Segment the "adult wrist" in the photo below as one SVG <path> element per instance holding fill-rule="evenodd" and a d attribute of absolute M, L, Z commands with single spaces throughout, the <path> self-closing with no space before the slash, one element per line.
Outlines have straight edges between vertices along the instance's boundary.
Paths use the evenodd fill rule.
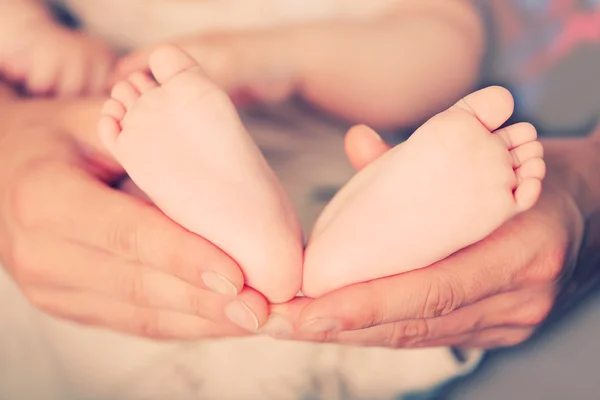
<path fill-rule="evenodd" d="M 588 217 L 585 222 L 585 227 L 583 232 L 581 245 L 575 262 L 565 265 L 563 272 L 557 283 L 557 293 L 554 310 L 549 320 L 551 322 L 559 318 L 570 310 L 584 298 L 595 290 L 600 284 L 600 211 Z"/>
<path fill-rule="evenodd" d="M 548 174 L 544 189 L 546 193 L 554 193 L 562 198 L 564 207 L 569 238 L 567 253 L 563 271 L 557 282 L 557 294 L 555 310 L 549 320 L 553 321 L 568 311 L 600 284 L 600 180 L 598 176 L 600 165 L 600 147 L 597 141 L 591 138 L 583 139 L 564 139 L 545 142 L 548 170 Z"/>
<path fill-rule="evenodd" d="M 584 139 L 552 139 L 543 141 L 546 155 L 547 175 L 544 185 L 548 191 L 561 192 L 569 196 L 579 209 L 585 219 L 600 210 L 600 179 L 598 179 L 598 171 L 600 171 L 600 141 L 589 138 Z"/>

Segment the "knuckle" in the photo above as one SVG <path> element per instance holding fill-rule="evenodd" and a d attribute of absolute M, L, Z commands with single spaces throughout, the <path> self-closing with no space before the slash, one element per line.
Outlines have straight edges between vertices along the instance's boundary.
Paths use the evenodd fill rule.
<path fill-rule="evenodd" d="M 116 279 L 116 287 L 117 295 L 123 300 L 142 306 L 149 306 L 149 299 L 145 282 L 144 275 L 134 270 L 130 272 L 120 274 Z"/>
<path fill-rule="evenodd" d="M 551 311 L 553 304 L 552 300 L 544 299 L 532 303 L 532 305 L 524 309 L 524 312 L 521 314 L 517 323 L 524 326 L 536 327 L 540 325 L 544 322 Z"/>
<path fill-rule="evenodd" d="M 563 245 L 553 245 L 549 248 L 545 249 L 529 262 L 530 267 L 524 271 L 524 281 L 535 284 L 541 283 L 543 284 L 557 281 L 562 274 L 566 259 L 566 253 Z"/>
<path fill-rule="evenodd" d="M 464 321 L 464 328 L 473 331 L 477 331 L 487 329 L 492 324 L 488 315 L 484 313 L 482 314 L 473 314 L 469 321 Z"/>
<path fill-rule="evenodd" d="M 325 331 L 323 332 L 315 333 L 313 337 L 311 337 L 310 341 L 318 343 L 333 343 L 337 341 L 339 336 L 338 332 L 334 331 Z"/>
<path fill-rule="evenodd" d="M 368 289 L 369 293 L 368 298 L 372 300 L 368 304 L 367 312 L 366 317 L 363 328 L 366 328 L 374 326 L 381 325 L 384 321 L 387 314 L 387 308 L 386 304 L 381 301 L 386 300 L 379 294 L 375 285 L 371 282 L 367 282 L 365 287 Z"/>
<path fill-rule="evenodd" d="M 487 349 L 494 349 L 517 346 L 528 340 L 532 335 L 534 331 L 533 329 L 501 329 L 489 332 L 475 339 L 475 344 L 479 347 Z"/>
<path fill-rule="evenodd" d="M 129 221 L 119 221 L 115 224 L 113 229 L 109 230 L 108 244 L 109 248 L 113 249 L 116 253 L 123 255 L 126 258 L 132 260 L 139 260 L 139 252 L 140 232 L 138 227 L 136 224 Z"/>
<path fill-rule="evenodd" d="M 194 288 L 190 286 L 188 292 L 188 300 L 190 309 L 197 315 L 202 315 L 206 314 L 205 311 L 206 305 L 203 300 L 199 294 Z"/>
<path fill-rule="evenodd" d="M 185 280 L 193 280 L 192 284 L 193 283 L 201 283 L 201 268 L 188 268 L 188 264 L 184 258 L 185 256 L 179 252 L 166 250 L 166 256 L 168 267 L 169 272 L 175 276 Z M 168 250 L 168 244 L 164 246 Z"/>
<path fill-rule="evenodd" d="M 554 226 L 547 223 L 539 223 L 536 225 L 527 226 L 533 232 L 531 236 L 535 242 L 534 247 L 538 249 L 537 253 L 530 258 L 521 262 L 529 265 L 519 274 L 521 283 L 524 281 L 530 283 L 543 283 L 554 282 L 559 279 L 562 274 L 568 255 L 568 239 L 564 234 L 556 233 L 561 231 Z"/>
<path fill-rule="evenodd" d="M 519 318 L 519 324 L 525 326 L 537 326 L 541 324 L 545 320 L 546 314 L 543 313 L 536 308 L 536 309 L 531 310 Z"/>
<path fill-rule="evenodd" d="M 540 274 L 539 279 L 544 282 L 553 282 L 559 279 L 564 267 L 566 255 L 563 248 L 559 246 L 556 250 L 552 251 L 547 251 L 540 261 Z"/>
<path fill-rule="evenodd" d="M 432 282 L 425 293 L 424 305 L 420 317 L 423 318 L 437 318 L 448 314 L 463 306 L 465 299 L 465 294 L 461 287 L 458 279 L 450 275 L 446 275 L 438 278 Z"/>
<path fill-rule="evenodd" d="M 160 339 L 165 336 L 161 333 L 159 317 L 157 312 L 149 310 L 136 310 L 129 322 L 130 325 L 127 330 L 142 337 L 154 339 Z"/>
<path fill-rule="evenodd" d="M 202 284 L 202 269 L 200 266 L 209 264 L 205 260 L 206 254 L 200 251 L 195 241 L 191 244 L 186 235 L 182 237 L 181 236 L 164 232 L 161 237 L 161 252 L 166 264 L 164 267 L 173 275 L 184 280 L 194 284 Z M 144 260 L 139 261 L 144 262 Z"/>
<path fill-rule="evenodd" d="M 388 346 L 393 348 L 404 347 L 416 347 L 431 337 L 431 329 L 426 319 L 416 319 L 389 324 L 388 331 L 386 337 L 386 342 Z"/>

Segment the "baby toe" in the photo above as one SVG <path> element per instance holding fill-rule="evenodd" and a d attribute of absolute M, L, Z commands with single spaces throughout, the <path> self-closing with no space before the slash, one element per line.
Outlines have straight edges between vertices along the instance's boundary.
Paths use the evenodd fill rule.
<path fill-rule="evenodd" d="M 101 140 L 105 147 L 111 152 L 113 148 L 118 136 L 122 130 L 120 122 L 126 115 L 126 110 L 124 105 L 118 100 L 112 97 L 105 102 L 101 112 L 101 117 L 98 123 L 98 132 Z"/>
<path fill-rule="evenodd" d="M 122 103 L 112 97 L 111 99 L 107 100 L 104 105 L 102 110 L 101 115 L 111 117 L 119 121 L 123 119 L 126 113 L 126 110 Z"/>
<path fill-rule="evenodd" d="M 528 179 L 537 179 L 541 180 L 544 179 L 546 172 L 546 165 L 542 158 L 531 158 L 525 162 L 515 171 L 519 184 L 524 181 Z"/>
<path fill-rule="evenodd" d="M 112 98 L 120 102 L 125 108 L 127 110 L 131 109 L 137 100 L 140 96 L 140 92 L 128 81 L 121 81 L 116 84 L 113 88 L 111 95 Z"/>
<path fill-rule="evenodd" d="M 149 57 L 149 62 L 150 68 L 154 76 L 159 83 L 164 84 L 175 76 L 185 71 L 195 68 L 199 68 L 199 66 L 195 60 L 182 50 L 172 45 L 164 45 L 155 50 Z"/>
<path fill-rule="evenodd" d="M 495 132 L 506 144 L 508 149 L 512 150 L 527 143 L 537 140 L 537 130 L 532 124 L 528 123 L 518 123 L 501 129 Z"/>
<path fill-rule="evenodd" d="M 455 107 L 459 108 L 473 115 L 490 131 L 494 131 L 507 121 L 514 111 L 514 101 L 512 95 L 507 89 L 497 86 L 492 86 L 475 92 L 465 97 L 455 104 Z"/>
<path fill-rule="evenodd" d="M 540 179 L 532 178 L 527 178 L 518 184 L 518 185 L 514 192 L 514 196 L 518 211 L 522 212 L 526 211 L 530 209 L 535 205 L 541 194 L 542 188 L 542 184 Z"/>
<path fill-rule="evenodd" d="M 143 72 L 133 72 L 128 78 L 129 83 L 135 87 L 139 93 L 143 93 L 154 88 L 158 87 L 158 84 L 147 74 Z"/>
<path fill-rule="evenodd" d="M 121 131 L 121 127 L 118 121 L 114 118 L 110 116 L 104 115 L 99 119 L 98 125 L 98 131 L 100 139 L 103 145 L 111 152 L 113 152 L 114 146 L 118 136 Z"/>
<path fill-rule="evenodd" d="M 510 153 L 512 158 L 513 168 L 516 169 L 520 167 L 524 164 L 529 160 L 535 158 L 542 158 L 544 153 L 542 144 L 538 141 L 531 141 L 533 142 L 526 143 L 511 150 Z"/>

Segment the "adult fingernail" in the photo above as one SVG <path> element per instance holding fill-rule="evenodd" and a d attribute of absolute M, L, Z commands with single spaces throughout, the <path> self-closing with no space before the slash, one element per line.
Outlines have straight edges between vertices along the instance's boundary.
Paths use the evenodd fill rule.
<path fill-rule="evenodd" d="M 336 331 L 340 329 L 341 325 L 340 321 L 334 319 L 322 318 L 318 318 L 309 321 L 301 325 L 301 330 L 308 333 L 320 333 L 330 331 Z"/>
<path fill-rule="evenodd" d="M 214 272 L 210 271 L 202 274 L 201 278 L 207 288 L 216 293 L 227 296 L 237 296 L 238 291 L 234 284 L 223 276 Z"/>
<path fill-rule="evenodd" d="M 225 309 L 225 313 L 227 317 L 230 321 L 248 331 L 252 331 L 253 332 L 257 330 L 259 325 L 259 321 L 256 315 L 245 303 L 236 300 L 229 304 Z"/>
<path fill-rule="evenodd" d="M 275 338 L 285 338 L 291 336 L 293 332 L 293 327 L 291 323 L 284 318 L 278 315 L 271 315 L 265 325 L 261 328 L 260 332 L 266 334 Z"/>

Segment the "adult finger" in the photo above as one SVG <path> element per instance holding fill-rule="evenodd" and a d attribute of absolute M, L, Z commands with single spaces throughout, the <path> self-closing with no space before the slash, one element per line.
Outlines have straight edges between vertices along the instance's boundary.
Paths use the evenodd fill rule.
<path fill-rule="evenodd" d="M 178 278 L 155 269 L 121 259 L 107 253 L 72 242 L 49 239 L 44 235 L 29 243 L 29 248 L 36 248 L 35 253 L 19 245 L 15 254 L 16 268 L 13 273 L 16 279 L 26 285 L 49 287 L 58 287 L 96 294 L 144 307 L 176 311 L 215 321 L 224 320 L 223 308 L 234 298 L 217 294 L 194 286 Z"/>
<path fill-rule="evenodd" d="M 233 336 L 243 336 L 248 334 L 235 325 L 228 323 L 217 323 L 195 316 L 175 312 L 142 307 L 100 296 L 91 295 L 75 291 L 63 291 L 37 290 L 26 293 L 31 302 L 37 307 L 54 316 L 87 325 L 102 327 L 147 338 L 169 340 L 195 340 L 207 338 L 217 338 Z"/>
<path fill-rule="evenodd" d="M 524 342 L 532 336 L 536 329 L 529 327 L 504 327 L 502 328 L 494 328 L 466 334 L 429 341 L 421 342 L 412 346 L 414 348 L 427 348 L 445 346 L 473 349 L 490 349 L 515 346 Z"/>
<path fill-rule="evenodd" d="M 111 53 L 107 50 L 100 50 L 103 52 L 97 57 L 92 58 L 92 70 L 90 74 L 88 93 L 92 95 L 97 95 L 107 93 L 107 83 L 111 70 L 113 58 Z"/>
<path fill-rule="evenodd" d="M 64 133 L 76 143 L 80 154 L 84 156 L 86 160 L 85 168 L 98 167 L 93 173 L 101 178 L 105 181 L 112 179 L 124 173 L 123 169 L 114 158 L 112 154 L 107 150 L 101 141 L 97 128 L 99 116 L 106 99 L 102 97 L 97 98 L 89 97 L 79 98 L 75 101 L 64 101 L 60 103 L 56 101 L 41 103 L 40 105 L 42 109 L 55 108 L 55 113 L 59 127 Z M 107 171 L 111 174 L 106 176 Z"/>
<path fill-rule="evenodd" d="M 92 61 L 87 58 L 84 53 L 71 56 L 68 63 L 62 67 L 61 71 L 58 77 L 56 92 L 57 96 L 63 98 L 67 98 L 74 97 L 82 93 L 86 83 L 89 78 L 89 73 L 92 67 L 91 63 Z"/>
<path fill-rule="evenodd" d="M 279 339 L 291 339 L 308 341 L 315 340 L 316 334 L 302 332 L 298 327 L 301 314 L 303 309 L 314 300 L 306 297 L 297 297 L 286 303 L 276 304 L 271 305 L 269 318 L 266 324 L 261 328 L 260 332 Z"/>
<path fill-rule="evenodd" d="M 360 329 L 380 324 L 412 319 L 433 318 L 448 314 L 460 308 L 496 294 L 512 290 L 514 285 L 514 271 L 531 260 L 524 260 L 524 254 L 504 251 L 505 249 L 522 248 L 520 235 L 500 235 L 496 232 L 485 240 L 468 247 L 429 267 L 395 276 L 347 287 L 318 298 L 304 309 L 300 319 L 304 330 L 310 332 L 337 329 Z"/>
<path fill-rule="evenodd" d="M 266 323 L 269 315 L 269 308 L 264 296 L 255 290 L 249 287 L 244 287 L 240 294 L 230 303 L 225 308 L 225 314 L 229 320 L 246 331 L 251 332 L 255 332 Z"/>
<path fill-rule="evenodd" d="M 357 345 L 371 347 L 406 348 L 460 347 L 481 349 L 512 346 L 523 342 L 533 334 L 534 329 L 529 327 L 504 327 L 492 328 L 468 333 L 429 340 L 420 340 L 416 338 L 406 337 L 403 331 L 394 324 L 387 324 L 367 329 L 356 331 L 348 331 L 325 335 L 321 338 L 321 342 L 329 342 L 348 345 Z"/>
<path fill-rule="evenodd" d="M 326 343 L 332 343 L 365 347 L 410 348 L 435 347 L 447 346 L 471 348 L 481 348 L 510 346 L 520 343 L 528 338 L 536 330 L 532 327 L 512 326 L 502 326 L 454 335 L 426 339 L 416 330 L 405 331 L 405 326 L 399 323 L 390 323 L 359 330 L 347 331 L 328 331 L 309 335 L 299 332 L 283 337 L 290 339 Z"/>
<path fill-rule="evenodd" d="M 383 345 L 387 347 L 415 347 L 456 346 L 467 340 L 475 341 L 475 338 L 497 336 L 480 334 L 480 332 L 493 332 L 499 330 L 509 330 L 517 332 L 530 332 L 545 320 L 551 308 L 551 296 L 545 288 L 539 288 L 539 291 L 530 291 L 506 293 L 486 299 L 442 317 L 427 319 L 420 319 L 394 322 L 360 330 L 340 332 L 336 335 L 330 334 L 324 336 L 328 341 L 335 340 L 340 343 L 362 343 L 368 345 Z"/>
<path fill-rule="evenodd" d="M 14 61 L 9 63 L 4 60 L 0 60 L 0 71 L 2 76 L 13 83 L 18 84 L 24 83 L 27 79 L 28 73 L 32 63 L 30 57 L 26 56 L 24 52 L 20 52 L 18 56 L 14 57 Z"/>
<path fill-rule="evenodd" d="M 541 286 L 527 290 L 504 293 L 488 298 L 476 303 L 457 310 L 447 315 L 435 318 L 402 320 L 369 328 L 346 332 L 341 331 L 325 332 L 304 332 L 300 330 L 290 331 L 289 337 L 297 340 L 320 341 L 327 341 L 350 340 L 367 344 L 375 344 L 385 342 L 389 345 L 393 343 L 395 347 L 413 345 L 423 342 L 434 341 L 473 333 L 482 330 L 509 326 L 516 328 L 531 328 L 540 325 L 546 318 L 552 307 L 554 297 L 552 288 L 547 286 Z M 309 303 L 290 303 L 273 310 L 289 321 L 296 321 L 297 317 Z"/>
<path fill-rule="evenodd" d="M 359 125 L 350 129 L 346 135 L 345 140 L 345 148 L 346 154 L 352 166 L 359 171 L 375 160 L 389 150 L 392 147 L 385 143 L 381 137 L 375 131 L 368 127 L 363 125 Z"/>
<path fill-rule="evenodd" d="M 552 287 L 546 285 L 517 291 L 504 293 L 486 299 L 458 310 L 448 315 L 427 320 L 398 321 L 398 329 L 408 332 L 417 332 L 420 340 L 430 340 L 474 332 L 481 330 L 508 326 L 518 328 L 529 328 L 538 326 L 546 319 L 552 308 L 555 295 Z"/>
<path fill-rule="evenodd" d="M 26 229 L 42 229 L 58 234 L 82 244 L 91 246 L 125 260 L 149 266 L 178 277 L 194 285 L 201 287 L 205 286 L 220 294 L 235 295 L 241 290 L 244 280 L 241 270 L 233 260 L 206 239 L 193 234 L 176 224 L 154 207 L 140 200 L 109 188 L 76 166 L 59 163 L 45 163 L 29 170 L 13 188 L 12 199 L 16 217 L 20 226 Z"/>
<path fill-rule="evenodd" d="M 58 60 L 50 47 L 39 47 L 35 49 L 39 52 L 32 56 L 28 70 L 28 74 L 25 85 L 29 93 L 40 95 L 49 93 L 53 88 L 60 76 L 60 60 Z M 43 68 L 39 68 L 40 64 L 45 66 Z"/>

